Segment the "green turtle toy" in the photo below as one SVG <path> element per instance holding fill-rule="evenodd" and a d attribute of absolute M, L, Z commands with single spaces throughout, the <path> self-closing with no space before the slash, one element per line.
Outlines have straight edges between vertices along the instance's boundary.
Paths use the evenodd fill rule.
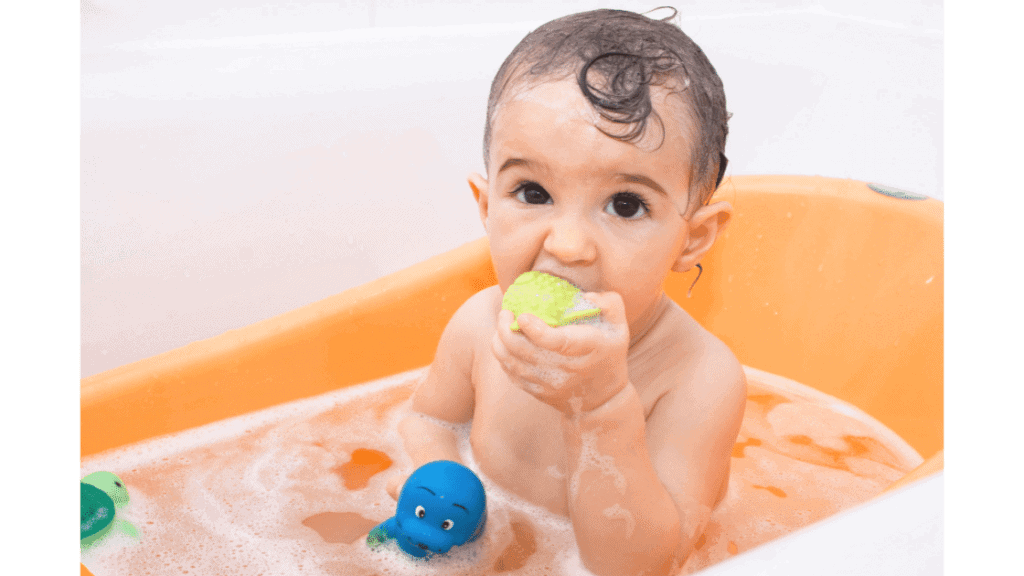
<path fill-rule="evenodd" d="M 132 524 L 122 518 L 114 518 L 117 510 L 124 507 L 129 501 L 128 492 L 122 480 L 116 475 L 110 472 L 99 471 L 88 475 L 81 480 L 81 546 L 85 549 L 116 528 L 122 533 L 136 538 L 138 533 Z"/>
<path fill-rule="evenodd" d="M 516 318 L 522 313 L 529 313 L 538 317 L 550 326 L 560 326 L 576 323 L 592 323 L 597 321 L 601 310 L 582 297 L 582 292 L 578 287 L 559 277 L 536 271 L 530 271 L 520 275 L 504 294 L 501 308 L 512 311 Z M 511 326 L 512 331 L 519 331 L 518 322 L 514 320 Z"/>

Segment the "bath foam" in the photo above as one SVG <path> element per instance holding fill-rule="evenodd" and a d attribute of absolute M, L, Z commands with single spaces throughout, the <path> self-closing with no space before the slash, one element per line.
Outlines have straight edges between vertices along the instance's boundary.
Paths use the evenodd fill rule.
<path fill-rule="evenodd" d="M 140 478 L 140 493 L 129 506 L 128 517 L 141 523 L 142 537 L 167 543 L 165 557 L 170 554 L 176 561 L 143 563 L 133 574 L 171 570 L 178 566 L 193 573 L 229 573 L 250 574 L 263 569 L 271 573 L 302 573 L 300 557 L 308 559 L 303 548 L 285 538 L 267 538 L 263 535 L 279 527 L 281 516 L 288 516 L 288 505 L 305 495 L 335 492 L 342 482 L 333 474 L 308 474 L 308 468 L 331 469 L 349 460 L 353 450 L 360 447 L 381 447 L 397 461 L 408 458 L 399 450 L 397 434 L 382 434 L 372 407 L 396 392 L 411 394 L 411 386 L 426 374 L 423 368 L 360 387 L 349 388 L 213 424 L 202 428 L 138 444 L 135 449 L 104 453 L 83 463 L 83 473 L 107 467 L 130 471 L 129 476 Z M 358 492 L 350 506 L 366 517 L 391 501 L 378 493 L 383 484 L 379 473 L 366 490 Z M 316 446 L 316 428 L 332 427 L 342 422 L 349 424 L 344 441 L 331 443 L 326 437 Z M 182 517 L 177 522 L 156 510 L 140 514 L 152 500 L 160 500 Z M 106 566 L 116 566 L 125 561 L 119 554 L 104 557 L 93 573 L 104 574 Z M 154 477 L 170 471 L 173 481 L 159 484 Z M 87 566 L 102 559 L 94 554 L 82 557 Z M 295 476 L 304 476 L 301 491 L 293 487 Z M 155 473 L 138 475 L 141 467 Z M 215 467 L 206 462 L 220 462 Z"/>
<path fill-rule="evenodd" d="M 551 477 L 558 479 L 564 479 L 566 475 L 563 471 L 562 473 L 556 466 L 552 465 L 547 467 L 546 472 Z"/>
<path fill-rule="evenodd" d="M 581 432 L 582 446 L 579 465 L 573 473 L 569 485 L 568 492 L 571 498 L 579 492 L 579 484 L 583 473 L 589 471 L 597 471 L 603 476 L 610 476 L 616 489 L 619 494 L 625 494 L 627 489 L 625 476 L 616 466 L 613 457 L 600 453 L 597 448 L 597 432 Z"/>
<path fill-rule="evenodd" d="M 290 418 L 302 418 L 321 413 L 333 406 L 408 387 L 426 376 L 427 367 L 422 367 L 356 386 L 351 386 L 316 396 L 282 404 L 266 409 L 226 419 L 204 426 L 144 441 L 131 445 L 131 449 L 113 449 L 89 457 L 82 465 L 82 476 L 105 469 L 103 465 L 109 465 L 111 469 L 124 469 L 178 455 L 186 451 L 259 431 Z"/>
<path fill-rule="evenodd" d="M 416 417 L 452 432 L 458 440 L 468 439 L 471 427 L 470 422 L 462 423 L 456 423 L 450 422 L 420 413 L 411 413 Z M 406 415 L 402 410 L 397 410 L 392 413 L 392 418 L 390 422 L 397 426 L 398 422 Z M 405 402 L 402 406 L 403 409 L 408 406 L 409 402 Z"/>
<path fill-rule="evenodd" d="M 479 472 L 468 438 L 469 425 L 457 426 L 461 459 L 480 476 L 488 495 L 488 529 L 482 538 L 443 564 L 414 564 L 408 557 L 370 552 L 360 538 L 349 544 L 328 541 L 302 521 L 328 512 L 378 523 L 393 514 L 395 503 L 385 492 L 386 482 L 409 462 L 394 428 L 415 385 L 426 373 L 423 368 L 381 381 L 338 391 L 91 457 L 82 462 L 82 474 L 101 469 L 117 473 L 132 489 L 132 499 L 122 512 L 140 531 L 140 541 L 116 537 L 83 554 L 83 561 L 97 576 L 179 574 L 306 574 L 317 575 L 494 574 L 494 560 L 511 549 L 524 532 L 529 538 L 529 551 L 515 575 L 589 574 L 583 567 L 569 520 L 516 497 Z M 693 572 L 875 496 L 922 459 L 896 435 L 854 407 L 792 381 L 748 368 L 748 409 L 734 449 L 728 494 L 712 515 L 697 549 L 684 566 L 684 572 Z M 390 467 L 373 475 L 364 488 L 349 491 L 336 471 L 358 449 L 381 451 L 394 462 Z M 608 519 L 627 528 L 625 519 L 613 505 Z"/>
<path fill-rule="evenodd" d="M 614 520 L 623 520 L 625 523 L 625 538 L 631 537 L 635 529 L 636 521 L 632 513 L 625 509 L 620 504 L 616 503 L 615 505 L 605 508 L 602 512 L 603 515 L 608 518 Z"/>
<path fill-rule="evenodd" d="M 559 368 L 555 367 L 558 363 L 564 362 L 568 357 L 552 350 L 539 350 L 537 359 L 553 366 L 536 369 L 535 375 L 555 388 L 558 389 L 562 387 L 568 382 L 570 374 L 566 371 Z"/>

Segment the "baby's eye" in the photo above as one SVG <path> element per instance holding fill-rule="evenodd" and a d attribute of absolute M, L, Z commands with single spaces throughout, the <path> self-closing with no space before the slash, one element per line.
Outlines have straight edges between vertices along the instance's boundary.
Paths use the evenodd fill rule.
<path fill-rule="evenodd" d="M 529 204 L 548 204 L 551 200 L 550 195 L 538 184 L 531 182 L 526 182 L 517 187 L 513 192 L 514 196 L 520 201 Z"/>
<path fill-rule="evenodd" d="M 415 510 L 416 517 L 423 518 L 425 517 L 425 510 L 423 506 L 417 506 Z"/>
<path fill-rule="evenodd" d="M 454 525 L 453 521 L 449 519 L 447 519 L 442 523 L 441 527 L 445 530 L 450 530 Z"/>
<path fill-rule="evenodd" d="M 606 207 L 605 211 L 610 214 L 619 216 L 625 218 L 634 219 L 646 215 L 648 211 L 647 206 L 643 199 L 637 195 L 632 193 L 622 192 L 614 195 Z"/>

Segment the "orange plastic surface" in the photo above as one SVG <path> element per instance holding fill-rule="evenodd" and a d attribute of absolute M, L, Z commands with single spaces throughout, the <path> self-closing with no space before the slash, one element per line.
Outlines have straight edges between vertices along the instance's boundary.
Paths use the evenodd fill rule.
<path fill-rule="evenodd" d="M 431 361 L 443 327 L 468 296 L 496 282 L 489 261 L 486 240 L 481 239 L 386 277 L 261 322 L 83 379 L 81 390 L 82 456 L 88 455 L 133 442 L 178 431 L 422 366 Z"/>
<path fill-rule="evenodd" d="M 893 198 L 873 191 L 860 181 L 798 176 L 746 176 L 725 181 L 716 197 L 733 203 L 734 219 L 702 264 L 705 270 L 689 300 L 684 297 L 693 275 L 673 275 L 665 287 L 695 318 L 729 345 L 744 364 L 804 383 L 858 406 L 894 430 L 926 458 L 943 448 L 943 203 L 933 199 L 913 200 Z"/>
<path fill-rule="evenodd" d="M 730 226 L 702 262 L 704 271 L 690 298 L 685 295 L 696 273 L 673 274 L 666 283 L 667 293 L 731 347 L 742 363 L 799 381 L 857 405 L 897 432 L 927 459 L 943 448 L 943 205 L 940 201 L 896 199 L 875 192 L 859 181 L 797 176 L 737 176 L 726 179 L 715 198 L 731 202 L 735 212 Z M 429 363 L 446 322 L 470 295 L 496 282 L 484 238 L 391 275 L 261 322 L 84 379 L 81 388 L 82 456 L 412 369 Z"/>

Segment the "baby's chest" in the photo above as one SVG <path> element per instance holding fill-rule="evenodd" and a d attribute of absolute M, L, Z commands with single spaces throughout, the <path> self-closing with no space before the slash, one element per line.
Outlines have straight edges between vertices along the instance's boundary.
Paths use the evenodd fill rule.
<path fill-rule="evenodd" d="M 517 386 L 501 368 L 497 361 L 492 358 L 489 362 L 482 362 L 474 371 L 475 405 L 471 438 L 474 450 L 478 457 L 489 459 L 492 467 L 534 466 L 544 468 L 554 465 L 561 467 L 565 457 L 564 441 L 562 437 L 561 416 L 555 409 L 541 402 Z"/>

